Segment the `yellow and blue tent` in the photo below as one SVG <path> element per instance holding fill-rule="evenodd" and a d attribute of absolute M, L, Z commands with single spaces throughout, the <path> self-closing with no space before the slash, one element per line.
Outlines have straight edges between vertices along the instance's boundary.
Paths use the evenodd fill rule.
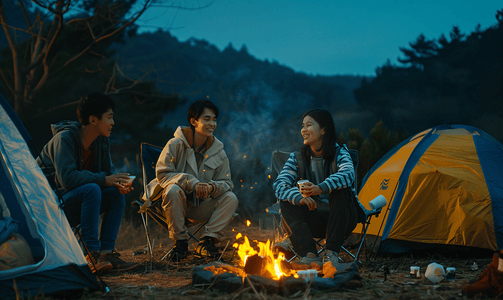
<path fill-rule="evenodd" d="M 479 129 L 463 125 L 441 125 L 421 132 L 407 139 L 391 150 L 373 166 L 362 181 L 362 187 L 358 195 L 360 202 L 369 208 L 368 202 L 379 195 L 385 196 L 388 204 L 384 207 L 380 216 L 372 221 L 368 233 L 381 238 L 377 253 L 400 253 L 425 249 L 472 249 L 471 247 L 496 251 L 503 249 L 503 145 L 491 136 Z"/>

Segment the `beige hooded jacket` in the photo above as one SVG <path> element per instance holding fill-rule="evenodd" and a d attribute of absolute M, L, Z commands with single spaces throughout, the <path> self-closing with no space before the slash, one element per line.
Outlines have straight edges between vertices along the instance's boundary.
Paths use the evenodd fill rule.
<path fill-rule="evenodd" d="M 209 197 L 215 198 L 227 191 L 231 191 L 233 187 L 228 159 L 223 148 L 223 143 L 213 136 L 208 139 L 203 160 L 198 169 L 193 149 L 187 141 L 192 139 L 192 130 L 188 127 L 178 127 L 174 134 L 174 137 L 168 141 L 162 151 L 156 165 L 156 178 L 149 183 L 144 198 L 148 201 L 145 205 L 150 206 L 151 202 L 159 198 L 162 194 L 163 189 L 172 184 L 176 184 L 182 188 L 186 193 L 191 193 L 198 182 L 213 183 L 216 187 Z"/>

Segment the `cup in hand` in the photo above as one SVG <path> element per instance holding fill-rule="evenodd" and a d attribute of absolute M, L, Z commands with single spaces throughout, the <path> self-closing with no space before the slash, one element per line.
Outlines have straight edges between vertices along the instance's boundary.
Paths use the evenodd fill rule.
<path fill-rule="evenodd" d="M 302 196 L 304 197 L 308 197 L 307 195 L 303 194 L 301 188 L 304 187 L 311 185 L 312 184 L 308 181 L 310 180 L 301 180 L 297 182 L 297 184 Z"/>
<path fill-rule="evenodd" d="M 130 178 L 127 180 L 122 181 L 123 186 L 126 187 L 131 186 L 133 182 L 136 177 L 137 176 L 132 175 L 128 177 Z"/>

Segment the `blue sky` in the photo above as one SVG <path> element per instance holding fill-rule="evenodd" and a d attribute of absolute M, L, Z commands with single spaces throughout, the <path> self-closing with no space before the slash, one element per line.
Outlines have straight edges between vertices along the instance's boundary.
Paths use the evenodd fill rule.
<path fill-rule="evenodd" d="M 471 33 L 479 23 L 483 30 L 497 23 L 495 17 L 497 10 L 503 9 L 503 2 L 494 0 L 467 1 L 463 0 L 425 0 L 421 1 L 375 0 L 346 1 L 334 0 L 298 0 L 214 0 L 209 7 L 199 10 L 185 10 L 160 8 L 150 10 L 141 20 L 142 30 L 170 29 L 171 34 L 184 41 L 191 37 L 206 40 L 222 50 L 230 43 L 238 50 L 245 44 L 250 54 L 261 60 L 267 59 L 309 74 L 332 75 L 375 75 L 375 69 L 385 63 L 388 58 L 393 64 L 401 54 L 399 47 L 406 47 L 422 33 L 429 39 L 438 39 L 442 33 L 448 37 L 454 25 L 458 26 L 463 33 Z M 195 2 L 204 6 L 212 1 L 207 0 L 188 1 L 174 1 L 177 5 L 193 7 Z"/>

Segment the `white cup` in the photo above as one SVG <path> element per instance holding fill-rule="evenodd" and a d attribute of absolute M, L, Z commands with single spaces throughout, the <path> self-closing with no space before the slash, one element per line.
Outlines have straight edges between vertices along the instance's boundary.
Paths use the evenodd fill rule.
<path fill-rule="evenodd" d="M 308 181 L 310 180 L 301 180 L 297 182 L 297 184 L 300 191 L 302 186 L 303 187 L 308 186 L 310 182 Z M 308 197 L 308 196 L 304 194 L 303 195 L 301 191 L 301 195 L 304 197 Z"/>
<path fill-rule="evenodd" d="M 317 270 L 313 269 L 309 269 L 305 270 L 300 270 L 296 273 L 299 277 L 300 278 L 305 279 L 306 282 L 312 281 L 313 279 L 317 277 Z"/>
<path fill-rule="evenodd" d="M 132 185 L 132 183 L 136 177 L 137 176 L 132 175 L 128 177 L 130 178 L 127 180 L 122 181 L 122 182 L 124 186 L 128 186 Z"/>
<path fill-rule="evenodd" d="M 387 202 L 384 196 L 380 195 L 374 199 L 369 202 L 369 207 L 370 205 L 371 210 L 375 210 L 383 207 L 386 206 Z"/>
<path fill-rule="evenodd" d="M 420 267 L 418 266 L 411 266 L 410 269 L 410 276 L 413 277 L 418 277 L 422 276 L 420 274 Z"/>

